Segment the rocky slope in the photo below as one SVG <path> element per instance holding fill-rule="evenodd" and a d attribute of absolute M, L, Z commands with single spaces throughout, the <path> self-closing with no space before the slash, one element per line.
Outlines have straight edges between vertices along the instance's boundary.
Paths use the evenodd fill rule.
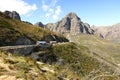
<path fill-rule="evenodd" d="M 120 23 L 110 26 L 103 26 L 99 27 L 95 26 L 93 28 L 95 32 L 95 34 L 96 34 L 101 37 L 105 39 L 110 40 L 117 42 L 120 42 L 120 34 L 119 36 L 120 32 Z"/>

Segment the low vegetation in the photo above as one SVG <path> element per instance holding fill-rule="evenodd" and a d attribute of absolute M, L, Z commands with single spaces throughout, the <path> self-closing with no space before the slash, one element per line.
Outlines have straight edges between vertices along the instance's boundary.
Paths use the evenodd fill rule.
<path fill-rule="evenodd" d="M 105 64 L 106 63 L 101 62 L 92 56 L 91 56 L 90 52 L 88 48 L 83 46 L 77 46 L 76 44 L 72 43 L 67 43 L 69 44 L 65 44 L 57 45 L 53 46 L 53 50 L 52 48 L 54 54 L 59 58 L 62 58 L 67 64 L 67 69 L 70 70 L 75 73 L 81 78 L 78 79 L 90 80 L 98 76 L 102 78 L 100 79 L 107 80 L 119 80 L 120 77 L 119 76 L 120 74 L 119 73 L 115 73 L 115 74 L 113 73 L 117 71 L 115 70 L 110 66 Z M 95 80 L 99 80 L 99 78 L 95 78 L 97 79 L 93 79 Z M 108 76 L 105 75 L 110 75 Z M 103 76 L 100 76 L 101 75 Z"/>
<path fill-rule="evenodd" d="M 103 57 L 109 61 L 113 62 L 117 64 L 120 64 L 120 44 L 115 43 L 105 40 L 101 38 L 99 38 L 95 36 L 91 35 L 81 34 L 82 35 L 71 36 L 71 38 L 75 43 L 79 45 L 86 46 L 88 48 L 90 48 L 88 49 L 92 52 L 94 52 L 98 54 Z"/>
<path fill-rule="evenodd" d="M 56 70 L 56 73 L 54 77 L 58 76 L 56 80 L 60 78 L 60 80 L 63 79 L 63 80 L 66 79 L 73 79 L 77 80 L 75 79 L 84 80 L 99 80 L 100 78 L 104 80 L 119 80 L 120 76 L 119 76 L 120 74 L 118 70 L 111 65 L 109 65 L 105 62 L 104 61 L 100 61 L 100 59 L 96 59 L 94 56 L 94 55 L 91 54 L 91 50 L 88 50 L 90 49 L 82 45 L 80 45 L 73 43 L 59 43 L 61 44 L 57 44 L 53 46 L 52 47 L 52 48 L 48 50 L 47 51 L 46 53 L 42 53 L 41 52 L 39 61 L 41 61 L 47 64 L 50 64 L 56 67 L 53 68 Z"/>
<path fill-rule="evenodd" d="M 25 57 L 21 55 L 17 54 L 11 54 L 3 52 L 0 52 L 0 80 L 2 80 L 2 76 L 7 75 L 5 76 L 10 76 L 12 76 L 8 78 L 11 79 L 13 75 L 15 78 L 12 80 L 20 80 L 18 79 L 25 80 L 23 79 L 28 80 L 34 80 L 32 79 L 41 80 L 46 80 L 42 73 L 42 72 L 39 68 L 37 63 L 36 65 L 36 62 L 32 59 L 28 57 Z M 6 80 L 7 80 L 7 77 L 6 78 Z"/>
<path fill-rule="evenodd" d="M 24 56 L 17 54 L 11 54 L 3 52 L 0 52 L 0 62 L 1 60 L 0 67 L 0 71 L 1 78 L 0 76 L 0 80 L 3 75 L 14 76 L 15 78 L 15 80 L 17 79 L 34 80 L 32 79 L 41 80 L 49 80 L 47 79 L 54 80 L 63 80 L 68 79 L 68 80 L 72 79 L 79 80 L 97 80 L 101 79 L 106 80 L 119 80 L 120 78 L 120 74 L 116 69 L 109 65 L 105 64 L 105 63 L 98 60 L 92 56 L 91 57 L 90 51 L 87 47 L 83 46 L 79 46 L 74 43 L 64 43 L 56 45 L 53 46 L 44 53 L 40 53 L 40 59 L 37 61 L 31 58 L 29 57 L 31 56 Z M 2 65 L 4 64 L 5 66 Z"/>

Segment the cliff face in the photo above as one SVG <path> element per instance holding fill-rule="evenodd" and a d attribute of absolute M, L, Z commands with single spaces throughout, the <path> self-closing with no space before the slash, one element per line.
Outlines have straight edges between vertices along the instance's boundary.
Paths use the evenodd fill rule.
<path fill-rule="evenodd" d="M 93 34 L 93 30 L 91 29 L 89 24 L 87 23 L 83 23 L 79 17 L 74 13 L 70 13 L 61 20 L 55 23 L 47 23 L 49 24 L 45 25 L 45 28 L 47 28 L 55 32 L 57 32 L 63 34 L 69 33 L 73 35 L 79 34 L 80 33 Z"/>

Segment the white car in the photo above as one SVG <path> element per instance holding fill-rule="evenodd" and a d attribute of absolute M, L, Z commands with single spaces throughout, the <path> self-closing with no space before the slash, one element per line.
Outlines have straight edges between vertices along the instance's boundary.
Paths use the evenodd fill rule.
<path fill-rule="evenodd" d="M 44 45 L 48 42 L 44 41 L 38 41 L 37 40 L 36 45 Z"/>

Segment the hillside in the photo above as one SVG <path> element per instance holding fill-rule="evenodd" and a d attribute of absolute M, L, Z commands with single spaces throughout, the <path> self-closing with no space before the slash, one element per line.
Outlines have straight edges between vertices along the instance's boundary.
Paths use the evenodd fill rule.
<path fill-rule="evenodd" d="M 61 35 L 54 33 L 48 30 L 44 30 L 43 28 L 37 27 L 27 23 L 14 19 L 11 18 L 7 15 L 1 12 L 0 13 L 0 46 L 7 45 L 14 45 L 18 44 L 16 45 L 29 44 L 33 44 L 38 40 L 45 40 L 49 42 L 51 40 L 55 40 L 59 42 L 63 41 L 67 41 L 67 39 Z"/>
<path fill-rule="evenodd" d="M 94 52 L 100 55 L 106 59 L 112 62 L 114 62 L 118 64 L 120 64 L 120 44 L 114 43 L 104 39 L 100 38 L 96 36 L 92 35 L 80 34 L 82 35 L 75 35 L 77 36 L 73 35 L 74 36 L 71 35 L 70 37 L 72 42 L 75 42 L 76 44 L 85 46 L 90 50 L 93 52 Z"/>
<path fill-rule="evenodd" d="M 61 44 L 55 45 L 49 49 L 44 53 L 37 52 L 38 55 L 39 53 L 39 58 L 37 61 L 31 58 L 29 57 L 31 56 L 24 56 L 16 54 L 11 54 L 3 52 L 0 52 L 0 62 L 1 60 L 0 67 L 0 80 L 4 80 L 2 79 L 9 80 L 9 79 L 16 80 L 34 80 L 32 79 L 39 80 L 72 80 L 70 79 L 77 80 L 97 80 L 101 79 L 106 80 L 118 80 L 120 79 L 119 74 L 120 74 L 119 72 L 120 68 L 116 68 L 113 64 L 111 65 L 108 64 L 95 58 L 96 57 L 91 56 L 89 49 L 87 47 L 80 45 L 79 46 L 74 43 L 63 43 L 65 44 Z M 36 54 L 35 52 L 34 54 Z"/>

